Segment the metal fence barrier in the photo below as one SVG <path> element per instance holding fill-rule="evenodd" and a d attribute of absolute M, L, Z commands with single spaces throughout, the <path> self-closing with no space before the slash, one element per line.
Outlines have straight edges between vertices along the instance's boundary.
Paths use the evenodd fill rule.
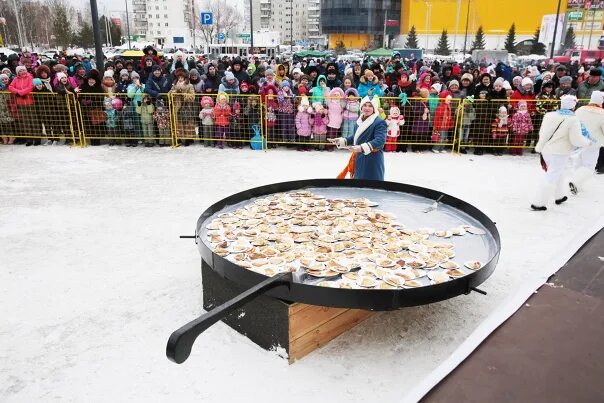
<path fill-rule="evenodd" d="M 105 144 L 115 145 L 182 146 L 199 143 L 206 147 L 231 148 L 251 147 L 257 149 L 288 147 L 300 150 L 334 150 L 328 139 L 353 135 L 360 111 L 360 98 L 342 94 L 328 97 L 242 94 L 216 95 L 169 93 L 153 98 L 144 93 L 126 94 L 86 94 L 35 92 L 25 96 L 18 96 L 9 92 L 0 92 L 0 136 L 6 145 L 21 138 L 32 144 L 62 142 L 81 146 Z M 430 151 L 439 152 L 449 150 L 465 153 L 472 148 L 477 155 L 484 152 L 518 154 L 535 147 L 543 117 L 546 113 L 560 109 L 560 100 L 552 98 L 522 100 L 516 99 L 444 99 L 431 95 L 427 98 L 409 98 L 404 102 L 398 97 L 379 97 L 379 114 L 388 124 L 385 152 Z"/>

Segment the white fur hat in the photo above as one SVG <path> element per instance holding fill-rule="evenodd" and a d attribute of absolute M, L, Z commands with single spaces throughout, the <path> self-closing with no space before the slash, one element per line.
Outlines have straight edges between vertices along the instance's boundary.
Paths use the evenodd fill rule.
<path fill-rule="evenodd" d="M 378 101 L 377 97 L 374 96 L 374 97 L 370 99 L 368 96 L 366 96 L 361 100 L 360 105 L 361 107 L 368 102 L 371 103 L 374 109 L 374 115 L 378 115 L 379 114 L 378 107 Z"/>
<path fill-rule="evenodd" d="M 577 103 L 577 98 L 573 95 L 565 95 L 560 98 L 561 104 L 561 109 L 567 109 L 571 110 L 574 109 Z"/>
<path fill-rule="evenodd" d="M 522 87 L 523 86 L 528 84 L 533 85 L 533 81 L 528 77 L 524 77 L 521 82 Z"/>
<path fill-rule="evenodd" d="M 442 84 L 440 83 L 433 83 L 431 87 L 436 90 L 436 91 L 440 93 L 442 88 Z"/>
<path fill-rule="evenodd" d="M 66 74 L 62 72 L 58 72 L 56 75 L 57 79 L 60 80 L 63 78 L 66 78 L 67 76 Z"/>
<path fill-rule="evenodd" d="M 590 102 L 590 104 L 595 104 L 600 106 L 601 107 L 604 102 L 604 92 L 600 91 L 593 91 L 591 95 Z"/>
<path fill-rule="evenodd" d="M 502 85 L 505 90 L 511 90 L 512 88 L 510 84 L 507 80 L 505 80 Z"/>

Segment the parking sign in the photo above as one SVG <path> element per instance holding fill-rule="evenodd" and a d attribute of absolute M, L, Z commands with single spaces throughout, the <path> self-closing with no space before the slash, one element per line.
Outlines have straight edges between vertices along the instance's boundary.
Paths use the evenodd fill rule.
<path fill-rule="evenodd" d="M 201 12 L 200 15 L 200 21 L 201 25 L 212 25 L 213 23 L 213 14 L 210 12 Z"/>

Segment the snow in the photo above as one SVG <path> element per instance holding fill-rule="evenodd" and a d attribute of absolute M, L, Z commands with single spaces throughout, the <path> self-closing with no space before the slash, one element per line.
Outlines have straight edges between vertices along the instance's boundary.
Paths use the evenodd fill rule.
<path fill-rule="evenodd" d="M 562 206 L 554 206 L 544 213 L 531 212 L 528 207 L 541 172 L 535 155 L 520 157 L 419 154 L 386 154 L 386 179 L 438 189 L 474 204 L 497 223 L 502 239 L 502 252 L 497 270 L 480 288 L 488 292 L 487 297 L 476 293 L 430 305 L 377 314 L 291 366 L 281 356 L 285 351 L 265 351 L 220 322 L 200 336 L 188 361 L 179 366 L 165 359 L 165 345 L 170 332 L 202 313 L 200 259 L 193 241 L 178 239 L 180 234 L 193 235 L 197 217 L 213 202 L 244 189 L 280 181 L 335 176 L 349 159 L 346 153 L 233 150 L 219 150 L 191 147 L 178 149 L 101 147 L 88 148 L 0 146 L 0 321 L 0 400 L 4 402 L 61 401 L 233 401 L 243 399 L 249 402 L 286 401 L 396 401 L 436 370 L 467 337 L 530 278 L 539 277 L 547 259 L 569 248 L 568 243 L 602 218 L 604 191 L 601 177 Z"/>

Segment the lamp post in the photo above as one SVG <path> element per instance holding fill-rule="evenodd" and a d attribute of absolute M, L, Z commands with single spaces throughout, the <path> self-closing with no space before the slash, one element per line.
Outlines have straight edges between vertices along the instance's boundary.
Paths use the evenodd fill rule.
<path fill-rule="evenodd" d="M 128 5 L 128 0 L 125 0 L 126 12 L 126 16 L 127 32 L 128 44 L 128 48 L 131 49 L 130 34 L 129 16 Z"/>
<path fill-rule="evenodd" d="M 550 51 L 550 58 L 553 59 L 555 50 L 556 37 L 557 33 L 559 18 L 561 4 L 561 0 L 558 0 L 558 2 L 556 16 L 552 41 L 552 45 Z"/>
<path fill-rule="evenodd" d="M 456 43 L 457 37 L 459 33 L 459 21 L 460 17 L 461 1 L 463 0 L 458 0 L 457 7 L 456 16 L 455 31 L 455 35 L 453 41 L 453 51 L 455 54 L 456 50 Z"/>
<path fill-rule="evenodd" d="M 429 0 L 425 0 L 426 6 L 426 39 L 425 50 L 427 53 L 428 49 L 429 37 L 430 28 L 430 24 L 431 8 L 432 6 Z"/>
<path fill-rule="evenodd" d="M 99 72 L 103 73 L 104 67 L 104 57 L 102 49 L 102 44 L 99 23 L 97 0 L 90 0 L 92 23 L 93 33 L 94 37 L 95 47 L 95 52 L 96 66 Z"/>
<path fill-rule="evenodd" d="M 470 5 L 470 1 L 472 0 L 468 0 L 467 10 L 466 21 L 465 31 L 464 38 L 463 54 L 465 60 L 465 57 L 467 46 L 468 29 L 469 23 Z"/>
<path fill-rule="evenodd" d="M 19 46 L 21 48 L 24 46 L 22 30 L 21 22 L 20 13 L 19 9 L 17 5 L 17 0 L 13 0 L 14 13 L 15 13 L 18 34 Z"/>
<path fill-rule="evenodd" d="M 250 17 L 249 15 L 250 21 L 250 54 L 254 55 L 253 54 L 254 47 L 254 43 L 253 30 L 254 32 L 253 23 L 253 13 L 252 0 L 249 0 L 249 9 Z"/>

